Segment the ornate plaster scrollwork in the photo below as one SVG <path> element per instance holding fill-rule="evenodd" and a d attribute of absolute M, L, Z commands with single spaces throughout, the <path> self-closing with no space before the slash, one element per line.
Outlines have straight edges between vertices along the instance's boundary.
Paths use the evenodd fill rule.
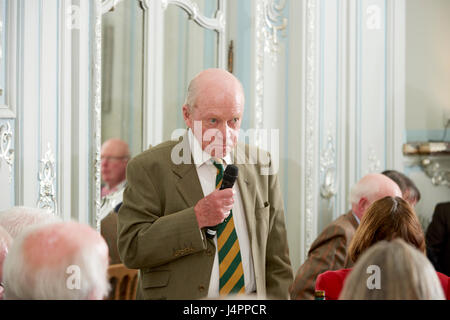
<path fill-rule="evenodd" d="M 426 158 L 421 161 L 421 165 L 427 175 L 431 180 L 432 184 L 438 186 L 445 186 L 450 187 L 450 171 L 449 167 L 445 168 L 441 166 L 445 163 L 442 161 L 433 160 Z"/>
<path fill-rule="evenodd" d="M 102 14 L 104 14 L 114 9 L 117 5 L 118 4 L 124 0 L 102 0 L 102 4 L 101 2 L 102 8 Z"/>
<path fill-rule="evenodd" d="M 322 152 L 320 159 L 320 170 L 324 175 L 323 181 L 321 185 L 320 192 L 321 196 L 326 199 L 332 198 L 337 192 L 335 182 L 336 184 L 335 177 L 336 173 L 335 154 L 334 140 L 333 135 L 329 134 L 327 140 L 327 146 Z"/>
<path fill-rule="evenodd" d="M 306 144 L 305 185 L 305 227 L 306 232 L 305 239 L 305 257 L 313 241 L 315 227 L 313 223 L 314 209 L 315 200 L 314 195 L 316 191 L 314 187 L 314 180 L 315 156 L 316 126 L 315 117 L 318 111 L 317 105 L 316 70 L 317 53 L 316 38 L 316 25 L 317 21 L 316 16 L 317 0 L 308 0 L 306 4 L 306 43 L 306 131 L 306 135 L 305 140 Z"/>
<path fill-rule="evenodd" d="M 102 15 L 97 14 L 95 21 L 95 36 L 94 59 L 93 63 L 94 69 L 94 121 L 93 119 L 94 142 L 93 176 L 94 208 L 95 221 L 97 230 L 100 231 L 100 218 L 99 220 L 101 209 L 101 89 L 101 76 L 102 54 Z M 101 10 L 99 1 L 97 3 L 97 12 Z"/>
<path fill-rule="evenodd" d="M 224 13 L 220 9 L 216 13 L 216 18 L 211 18 L 207 17 L 201 14 L 199 7 L 197 3 L 191 0 L 160 0 L 162 11 L 166 10 L 169 4 L 173 4 L 178 6 L 186 12 L 191 20 L 192 20 L 202 27 L 220 32 L 224 32 L 226 24 L 225 17 Z M 141 5 L 144 10 L 149 10 L 150 6 L 149 2 L 154 0 L 141 0 Z"/>
<path fill-rule="evenodd" d="M 278 47 L 278 41 L 279 33 L 285 30 L 287 26 L 288 22 L 287 18 L 283 17 L 283 11 L 286 4 L 286 0 L 264 0 L 264 20 L 265 26 L 262 30 L 264 37 L 265 41 L 264 46 L 264 51 L 269 53 L 273 64 L 277 63 Z"/>
<path fill-rule="evenodd" d="M 267 0 L 259 0 L 256 4 L 255 26 L 256 30 L 255 55 L 255 65 L 256 63 L 255 73 L 255 128 L 260 130 L 263 126 L 263 107 L 264 85 L 264 59 L 265 53 L 268 53 L 272 60 L 272 63 L 276 63 L 278 54 L 279 34 L 282 31 L 286 29 L 288 20 L 282 16 L 285 5 L 285 1 Z M 257 138 L 256 145 L 259 145 L 259 141 Z"/>
<path fill-rule="evenodd" d="M 256 31 L 255 54 L 256 55 L 255 60 L 256 65 L 255 72 L 255 129 L 261 129 L 263 125 L 263 105 L 264 83 L 264 45 L 265 39 L 263 31 L 264 29 L 264 1 L 258 1 L 256 5 L 256 14 L 255 19 Z M 259 145 L 259 141 L 257 139 L 256 143 L 257 147 Z"/>
<path fill-rule="evenodd" d="M 39 194 L 38 207 L 49 211 L 54 214 L 58 213 L 57 212 L 57 205 L 55 188 L 54 183 L 56 179 L 55 158 L 51 149 L 50 143 L 49 142 L 47 151 L 44 157 L 41 161 L 40 159 L 39 180 Z"/>
<path fill-rule="evenodd" d="M 369 162 L 368 171 L 369 173 L 378 172 L 381 170 L 381 163 L 379 159 L 377 157 L 376 152 L 373 146 L 371 146 L 369 150 L 369 159 L 368 157 Z"/>
<path fill-rule="evenodd" d="M 12 172 L 14 160 L 14 151 L 11 147 L 13 134 L 10 123 L 5 123 L 0 126 L 0 166 L 1 164 L 1 160 L 4 160 L 6 164 L 9 168 L 9 181 L 12 182 Z"/>

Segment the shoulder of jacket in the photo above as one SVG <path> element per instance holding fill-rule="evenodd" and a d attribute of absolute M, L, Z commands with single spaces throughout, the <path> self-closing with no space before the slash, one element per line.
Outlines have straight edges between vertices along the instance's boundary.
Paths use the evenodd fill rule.
<path fill-rule="evenodd" d="M 162 158 L 170 157 L 171 151 L 175 145 L 179 143 L 179 141 L 174 141 L 171 140 L 164 142 L 153 147 L 152 146 L 148 149 L 139 154 L 130 160 L 129 164 L 133 165 L 138 164 L 149 164 L 155 161 L 159 161 Z"/>

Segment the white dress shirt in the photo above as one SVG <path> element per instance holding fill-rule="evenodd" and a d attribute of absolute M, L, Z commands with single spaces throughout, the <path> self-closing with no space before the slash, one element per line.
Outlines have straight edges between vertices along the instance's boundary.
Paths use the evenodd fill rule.
<path fill-rule="evenodd" d="M 237 236 L 239 243 L 242 263 L 244 275 L 245 289 L 246 294 L 250 294 L 256 291 L 256 284 L 252 257 L 243 204 L 238 184 L 236 182 L 233 187 L 235 194 L 234 204 L 232 209 L 234 222 Z M 200 144 L 193 134 L 191 130 L 188 130 L 188 137 L 191 151 L 204 196 L 207 196 L 215 190 L 215 185 L 217 170 L 213 163 L 212 156 L 201 150 Z M 208 292 L 208 298 L 214 298 L 219 297 L 219 267 L 218 250 L 216 250 Z M 223 160 L 225 169 L 227 164 L 232 164 L 232 158 L 229 153 Z M 216 247 L 217 249 L 217 235 L 213 238 Z"/>

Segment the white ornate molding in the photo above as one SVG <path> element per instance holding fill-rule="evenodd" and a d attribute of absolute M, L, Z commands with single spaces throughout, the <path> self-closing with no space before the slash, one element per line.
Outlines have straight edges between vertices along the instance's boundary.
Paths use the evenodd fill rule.
<path fill-rule="evenodd" d="M 256 32 L 255 53 L 255 109 L 254 128 L 261 129 L 263 125 L 264 91 L 264 74 L 265 52 L 271 58 L 273 65 L 277 62 L 279 39 L 279 33 L 287 28 L 287 19 L 282 16 L 285 5 L 285 0 L 257 0 L 255 10 L 255 28 Z M 258 137 L 255 142 L 258 147 L 261 144 Z"/>
<path fill-rule="evenodd" d="M 104 14 L 110 11 L 116 7 L 117 5 L 118 4 L 124 0 L 102 0 L 101 7 L 102 5 L 102 14 Z"/>
<path fill-rule="evenodd" d="M 163 11 L 166 10 L 169 4 L 173 4 L 176 5 L 182 9 L 188 14 L 189 18 L 195 22 L 200 26 L 207 29 L 215 30 L 222 33 L 225 29 L 226 23 L 225 18 L 225 14 L 219 9 L 216 13 L 216 18 L 211 18 L 207 17 L 201 14 L 198 4 L 196 2 L 189 0 L 160 0 Z M 141 5 L 144 10 L 148 10 L 150 7 L 150 2 L 156 0 L 141 0 Z M 220 0 L 220 2 L 224 0 Z"/>
<path fill-rule="evenodd" d="M 278 38 L 280 33 L 285 30 L 288 24 L 287 18 L 283 17 L 283 11 L 286 5 L 286 0 L 264 0 L 264 21 L 265 27 L 261 30 L 264 35 L 264 51 L 268 53 L 272 59 L 272 63 L 276 64 L 279 50 L 278 45 L 279 43 Z"/>
<path fill-rule="evenodd" d="M 11 146 L 13 141 L 12 136 L 13 138 L 13 134 L 11 126 L 8 122 L 1 125 L 0 128 L 0 167 L 1 165 L 1 160 L 5 161 L 6 165 L 8 166 L 10 175 L 9 176 L 9 181 L 12 182 L 12 172 L 14 161 L 14 151 Z"/>
<path fill-rule="evenodd" d="M 326 148 L 322 151 L 320 159 L 320 170 L 323 175 L 324 173 L 323 181 L 321 185 L 320 192 L 321 196 L 326 199 L 330 199 L 337 194 L 336 185 L 336 178 L 335 147 L 335 143 L 333 135 L 329 133 L 327 139 Z"/>
<path fill-rule="evenodd" d="M 255 28 L 256 30 L 255 55 L 255 114 L 255 120 L 254 126 L 256 130 L 262 129 L 263 125 L 263 107 L 264 85 L 264 49 L 265 37 L 263 31 L 265 27 L 265 21 L 264 17 L 265 5 L 262 0 L 256 2 Z M 255 142 L 256 146 L 261 145 L 258 137 Z"/>
<path fill-rule="evenodd" d="M 316 116 L 318 114 L 317 95 L 317 70 L 316 66 L 317 60 L 317 38 L 316 34 L 317 30 L 316 26 L 317 22 L 316 16 L 317 0 L 307 0 L 306 7 L 306 118 L 305 127 L 306 136 L 304 140 L 306 145 L 305 148 L 305 203 L 305 258 L 314 239 L 316 227 L 314 224 L 315 204 L 315 193 L 316 191 L 314 182 L 315 180 L 314 174 L 316 166 L 315 157 L 316 129 L 317 131 Z"/>
<path fill-rule="evenodd" d="M 18 20 L 18 16 L 17 11 L 19 6 L 20 6 L 18 1 L 10 1 L 4 2 L 3 9 L 5 10 L 4 15 L 7 18 L 3 22 L 3 15 L 0 17 L 1 25 L 0 39 L 5 38 L 5 46 L 0 45 L 1 49 L 1 58 L 5 63 L 6 68 L 3 72 L 5 76 L 5 80 L 4 87 L 1 88 L 4 99 L 5 97 L 4 104 L 0 104 L 0 118 L 5 118 L 9 119 L 16 118 L 17 97 L 16 90 L 20 90 L 16 87 L 18 82 L 17 79 L 19 73 L 20 65 L 17 61 L 19 55 L 17 53 L 18 47 L 18 39 L 21 39 L 19 35 Z"/>
<path fill-rule="evenodd" d="M 100 231 L 101 197 L 101 84 L 102 42 L 101 40 L 102 36 L 102 20 L 103 8 L 99 7 L 103 5 L 97 0 L 97 5 L 95 13 L 94 32 L 93 68 L 94 97 L 93 98 L 94 107 L 93 111 L 94 115 L 93 120 L 93 134 L 94 138 L 93 145 L 94 152 L 93 157 L 93 178 L 91 183 L 93 184 L 93 209 L 95 216 L 95 222 L 97 230 Z"/>
<path fill-rule="evenodd" d="M 422 168 L 426 174 L 431 180 L 432 184 L 436 186 L 446 186 L 450 188 L 450 157 L 446 157 L 442 159 L 432 159 L 427 157 L 427 158 L 422 159 L 420 163 Z"/>
<path fill-rule="evenodd" d="M 379 172 L 381 169 L 381 163 L 376 154 L 375 148 L 372 145 L 369 150 L 368 163 L 369 163 L 368 168 L 368 173 L 370 173 Z"/>
<path fill-rule="evenodd" d="M 52 213 L 56 215 L 57 211 L 56 191 L 55 184 L 56 178 L 55 159 L 54 155 L 51 149 L 50 143 L 48 143 L 48 148 L 43 159 L 40 160 L 39 175 L 39 199 L 37 205 L 40 208 L 45 209 Z"/>

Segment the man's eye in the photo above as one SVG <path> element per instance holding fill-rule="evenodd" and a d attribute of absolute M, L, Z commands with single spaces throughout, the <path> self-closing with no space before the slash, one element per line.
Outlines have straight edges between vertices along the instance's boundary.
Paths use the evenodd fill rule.
<path fill-rule="evenodd" d="M 236 124 L 239 120 L 239 118 L 234 118 L 233 120 Z"/>
<path fill-rule="evenodd" d="M 213 118 L 211 120 L 210 118 L 210 123 L 215 124 L 217 121 L 217 119 Z"/>

